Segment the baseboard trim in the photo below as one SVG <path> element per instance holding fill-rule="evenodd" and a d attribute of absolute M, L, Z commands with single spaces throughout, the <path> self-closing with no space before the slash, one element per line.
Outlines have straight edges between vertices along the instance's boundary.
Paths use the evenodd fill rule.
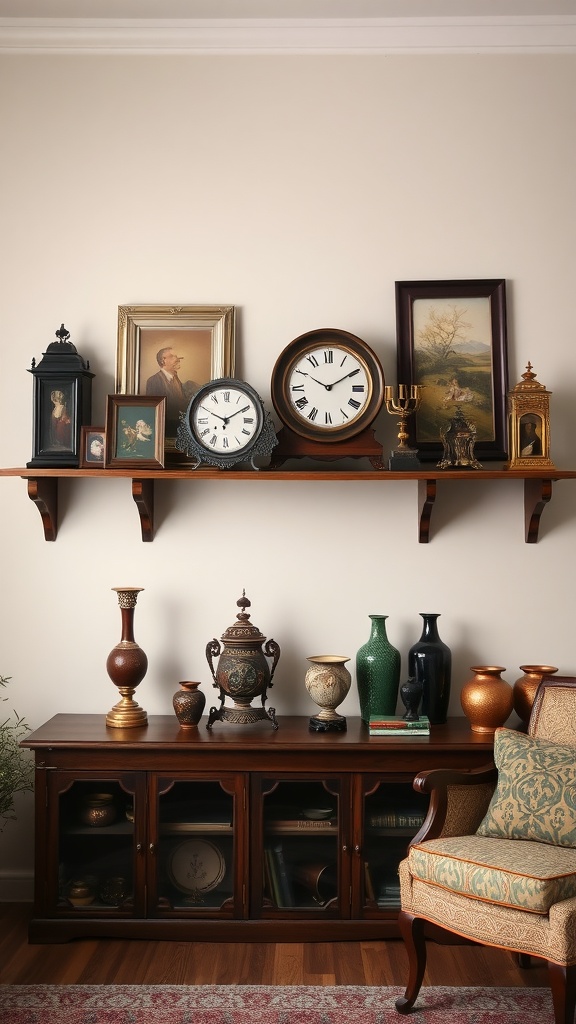
<path fill-rule="evenodd" d="M 25 872 L 18 874 L 6 871 L 0 871 L 0 902 L 5 903 L 33 903 L 34 877 L 33 872 Z"/>

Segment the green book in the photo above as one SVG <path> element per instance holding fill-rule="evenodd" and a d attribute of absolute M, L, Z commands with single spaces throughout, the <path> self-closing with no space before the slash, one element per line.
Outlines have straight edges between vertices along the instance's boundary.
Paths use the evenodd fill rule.
<path fill-rule="evenodd" d="M 370 716 L 369 723 L 369 728 L 371 731 L 375 729 L 379 731 L 389 730 L 397 732 L 404 731 L 419 731 L 430 732 L 430 723 L 427 716 L 420 716 L 418 720 L 408 721 L 400 716 Z"/>

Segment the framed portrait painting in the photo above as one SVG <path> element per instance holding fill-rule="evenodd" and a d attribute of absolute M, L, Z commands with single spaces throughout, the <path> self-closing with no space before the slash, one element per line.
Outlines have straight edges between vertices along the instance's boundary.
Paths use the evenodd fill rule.
<path fill-rule="evenodd" d="M 116 365 L 116 393 L 162 397 L 166 398 L 165 429 L 165 450 L 176 455 L 175 440 L 181 414 L 186 412 L 191 397 L 200 386 L 216 378 L 233 376 L 235 360 L 235 306 L 205 306 L 133 305 L 118 307 L 118 339 Z"/>
<path fill-rule="evenodd" d="M 104 458 L 104 468 L 141 468 L 158 469 L 164 467 L 164 444 L 166 397 L 127 395 L 108 395 L 106 403 L 106 420 Z"/>
<path fill-rule="evenodd" d="M 422 389 L 419 410 L 409 421 L 410 443 L 417 448 L 422 460 L 439 458 L 443 450 L 441 430 L 445 430 L 458 409 L 476 428 L 475 455 L 482 460 L 504 460 L 507 456 L 507 392 L 508 386 L 505 279 L 487 280 L 396 282 L 397 354 L 398 383 L 419 385 Z"/>

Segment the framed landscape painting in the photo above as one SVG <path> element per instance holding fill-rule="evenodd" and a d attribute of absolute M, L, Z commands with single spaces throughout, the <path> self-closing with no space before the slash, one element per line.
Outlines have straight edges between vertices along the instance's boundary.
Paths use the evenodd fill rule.
<path fill-rule="evenodd" d="M 417 448 L 422 460 L 439 458 L 443 450 L 441 431 L 448 426 L 458 408 L 476 427 L 475 456 L 484 460 L 504 460 L 507 456 L 507 396 L 508 386 L 505 279 L 487 279 L 483 280 L 396 282 L 397 353 L 398 383 L 419 385 L 422 389 L 419 410 L 409 421 L 410 444 Z"/>

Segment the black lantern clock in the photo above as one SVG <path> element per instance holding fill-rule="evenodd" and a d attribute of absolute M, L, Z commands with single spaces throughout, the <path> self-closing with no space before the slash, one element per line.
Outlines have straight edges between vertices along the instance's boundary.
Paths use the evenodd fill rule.
<path fill-rule="evenodd" d="M 27 467 L 79 467 L 81 425 L 91 424 L 91 390 L 93 374 L 89 369 L 89 363 L 84 361 L 70 341 L 70 334 L 63 323 L 55 333 L 58 340 L 49 344 L 37 366 L 33 358 L 30 371 L 34 377 L 33 456 Z"/>

